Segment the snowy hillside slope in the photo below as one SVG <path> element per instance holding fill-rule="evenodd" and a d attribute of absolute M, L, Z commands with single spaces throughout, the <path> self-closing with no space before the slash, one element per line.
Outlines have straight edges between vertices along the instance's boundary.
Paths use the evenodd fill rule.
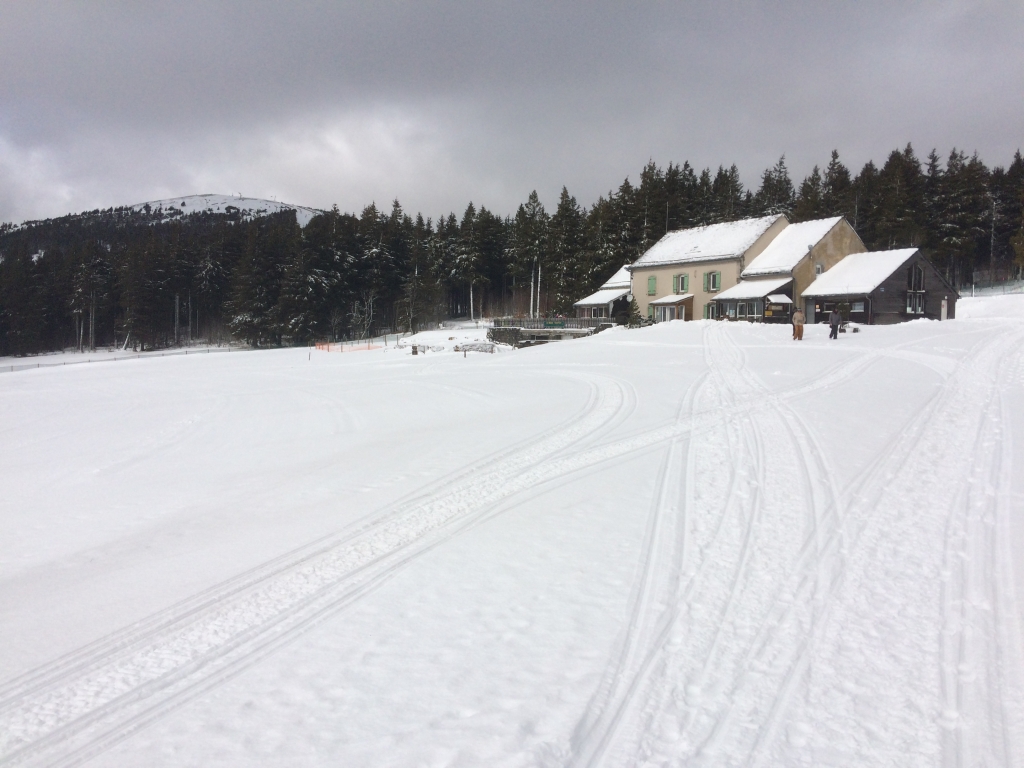
<path fill-rule="evenodd" d="M 0 375 L 0 765 L 198 765 L 735 766 L 1022 765 L 1024 747 L 1024 295 L 960 302 L 961 320 L 863 328 L 831 342 L 824 326 L 809 326 L 803 343 L 792 342 L 788 327 L 704 321 L 610 330 L 591 338 L 496 354 L 381 348 L 337 354 L 300 349 L 136 360 L 24 371 Z"/>
<path fill-rule="evenodd" d="M 211 194 L 199 194 L 142 203 L 130 206 L 131 210 L 142 211 L 148 206 L 152 212 L 162 212 L 166 215 L 186 214 L 203 212 L 218 213 L 226 213 L 239 212 L 242 216 L 252 217 L 280 212 L 286 210 L 295 210 L 299 225 L 303 227 L 315 216 L 323 212 L 316 209 L 274 201 L 246 197 Z"/>

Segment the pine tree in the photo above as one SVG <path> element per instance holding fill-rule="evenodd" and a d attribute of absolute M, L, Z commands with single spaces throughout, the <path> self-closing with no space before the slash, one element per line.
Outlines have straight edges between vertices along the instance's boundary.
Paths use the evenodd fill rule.
<path fill-rule="evenodd" d="M 874 239 L 877 247 L 888 249 L 921 246 L 926 239 L 926 220 L 923 214 L 926 184 L 920 164 L 909 142 L 903 152 L 893 151 L 878 176 L 874 222 Z"/>
<path fill-rule="evenodd" d="M 737 166 L 733 164 L 727 169 L 720 165 L 712 185 L 712 193 L 714 200 L 713 219 L 718 222 L 733 221 L 746 215 L 743 209 L 744 191 Z"/>
<path fill-rule="evenodd" d="M 639 327 L 644 322 L 636 299 L 634 296 L 630 302 L 629 308 L 628 327 Z"/>
<path fill-rule="evenodd" d="M 713 190 L 713 185 L 709 169 L 705 168 L 698 177 L 695 199 L 695 215 L 698 225 L 705 226 L 717 222 L 716 202 Z"/>
<path fill-rule="evenodd" d="M 451 276 L 453 284 L 466 287 L 468 315 L 471 319 L 475 318 L 475 304 L 480 294 L 474 295 L 474 284 L 481 282 L 482 274 L 481 266 L 482 256 L 479 246 L 477 228 L 477 214 L 474 204 L 470 202 L 463 216 L 459 231 L 459 235 L 455 259 Z"/>
<path fill-rule="evenodd" d="M 287 264 L 293 260 L 300 241 L 300 234 L 293 211 L 286 211 L 257 220 L 249 229 L 244 251 L 233 276 L 231 298 L 226 307 L 229 315 L 228 324 L 234 335 L 255 347 L 279 345 L 281 324 L 277 309 L 283 275 Z"/>
<path fill-rule="evenodd" d="M 855 179 L 852 186 L 852 218 L 851 223 L 867 247 L 874 250 L 885 246 L 879 244 L 876 235 L 878 185 L 878 170 L 872 161 L 867 161 Z"/>
<path fill-rule="evenodd" d="M 805 178 L 801 185 L 793 211 L 792 218 L 794 222 L 807 221 L 823 217 L 823 182 L 819 168 L 816 164 L 810 175 Z"/>
<path fill-rule="evenodd" d="M 852 219 L 852 184 L 850 172 L 840 160 L 838 151 L 834 149 L 822 180 L 821 203 L 821 214 L 826 217 L 835 216 L 845 216 L 848 220 Z"/>
<path fill-rule="evenodd" d="M 782 155 L 775 166 L 764 171 L 760 188 L 754 197 L 754 207 L 759 215 L 789 215 L 793 209 L 795 198 L 794 188 L 785 163 L 785 155 Z"/>
<path fill-rule="evenodd" d="M 549 223 L 548 247 L 549 251 L 546 261 L 552 265 L 551 284 L 554 290 L 554 308 L 556 312 L 567 313 L 571 311 L 573 302 L 581 297 L 589 286 L 587 282 L 587 256 L 585 248 L 585 215 L 574 197 L 569 194 L 567 188 L 563 186 L 557 208 Z"/>
<path fill-rule="evenodd" d="M 527 314 L 532 317 L 539 312 L 540 304 L 539 298 L 545 258 L 547 252 L 548 222 L 549 218 L 534 189 L 527 202 L 519 206 L 513 225 L 512 244 L 513 262 L 516 275 L 524 280 L 524 288 L 529 285 L 529 307 Z"/>
<path fill-rule="evenodd" d="M 988 171 L 976 155 L 968 159 L 963 152 L 953 149 L 949 155 L 943 175 L 939 201 L 941 212 L 939 221 L 937 250 L 940 263 L 944 264 L 953 283 L 958 286 L 972 280 L 978 254 L 988 233 L 987 221 L 988 205 L 987 183 Z"/>

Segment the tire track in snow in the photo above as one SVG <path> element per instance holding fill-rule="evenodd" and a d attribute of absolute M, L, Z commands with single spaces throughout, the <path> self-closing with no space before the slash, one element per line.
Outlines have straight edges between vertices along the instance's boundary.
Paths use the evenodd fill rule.
<path fill-rule="evenodd" d="M 959 438 L 985 417 L 1000 358 L 1009 350 L 1017 351 L 1022 337 L 1019 331 L 990 338 L 961 360 L 941 388 L 847 493 L 840 528 L 825 544 L 834 566 L 823 614 L 802 653 L 821 667 L 821 673 L 803 681 L 802 700 L 790 715 L 789 743 L 780 741 L 775 733 L 764 734 L 752 762 L 823 761 L 836 765 L 899 762 L 931 754 L 956 741 L 939 730 L 960 727 L 941 715 L 940 674 L 928 674 L 929 663 L 940 664 L 942 640 L 932 643 L 920 636 L 920 626 L 942 625 L 942 599 L 935 586 L 944 575 L 941 563 L 948 522 L 929 508 L 929 501 L 944 491 L 950 498 L 963 497 L 963 488 L 969 484 L 971 448 Z"/>
<path fill-rule="evenodd" d="M 443 528 L 472 520 L 503 500 L 546 479 L 545 460 L 603 432 L 629 408 L 629 391 L 609 379 L 588 376 L 592 390 L 589 406 L 568 425 L 470 471 L 457 483 L 395 510 L 355 533 L 301 551 L 186 603 L 10 683 L 0 690 L 0 765 L 15 765 L 33 762 L 76 764 L 94 755 L 192 697 L 238 673 L 394 574 L 395 570 L 434 545 Z"/>

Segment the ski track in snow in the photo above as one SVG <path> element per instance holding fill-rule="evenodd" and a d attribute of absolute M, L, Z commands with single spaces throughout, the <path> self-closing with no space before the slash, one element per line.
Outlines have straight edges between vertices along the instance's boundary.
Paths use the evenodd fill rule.
<path fill-rule="evenodd" d="M 606 378 L 592 377 L 588 408 L 562 428 L 463 472 L 424 498 L 402 504 L 366 528 L 285 557 L 9 683 L 0 690 L 0 765 L 35 763 L 73 765 L 85 761 L 177 706 L 233 676 L 374 588 L 414 558 L 438 544 L 453 522 L 464 526 L 505 499 L 548 479 L 545 460 L 614 426 L 629 413 L 634 395 L 628 387 Z"/>
<path fill-rule="evenodd" d="M 606 461 L 670 442 L 667 472 L 676 491 L 680 482 L 676 469 L 682 436 L 695 432 L 701 435 L 720 420 L 720 403 L 709 401 L 699 413 L 692 398 L 673 425 L 604 444 L 599 439 L 627 418 L 636 402 L 632 388 L 620 381 L 592 375 L 586 380 L 593 392 L 587 410 L 566 426 L 437 484 L 436 490 L 378 516 L 371 524 L 288 555 L 0 687 L 0 765 L 47 764 L 78 765 L 181 705 L 239 673 L 383 583 L 401 567 L 488 513 L 509 497 L 543 483 L 566 481 L 567 476 Z M 785 395 L 794 398 L 851 377 L 862 364 L 840 364 L 814 384 L 796 387 Z M 730 405 L 742 413 L 761 407 L 757 397 L 745 401 L 733 400 Z M 585 441 L 596 446 L 574 453 L 565 450 Z M 658 518 L 674 525 L 659 505 Z M 670 572 L 679 565 L 678 558 L 665 565 Z M 579 373 L 553 372 L 579 380 Z"/>
<path fill-rule="evenodd" d="M 433 493 L 397 506 L 368 526 L 293 553 L 0 687 L 0 765 L 47 764 L 78 765 L 179 706 L 239 673 L 384 582 L 401 567 L 493 509 L 509 497 L 548 482 L 565 482 L 567 475 L 671 440 L 670 456 L 678 454 L 680 437 L 719 419 L 716 403 L 708 403 L 706 413 L 681 412 L 676 424 L 602 445 L 599 438 L 626 419 L 636 403 L 631 387 L 606 377 L 590 376 L 591 401 L 586 411 L 566 426 L 446 480 Z M 793 389 L 790 397 L 827 386 L 852 374 L 858 367 L 845 364 L 815 384 Z M 741 411 L 759 408 L 757 400 L 731 404 Z M 565 450 L 585 441 L 597 446 L 574 453 Z M 579 379 L 579 374 L 562 371 L 556 374 Z"/>
<path fill-rule="evenodd" d="M 672 424 L 625 437 L 613 435 L 635 409 L 637 396 L 627 382 L 574 369 L 546 369 L 543 373 L 580 379 L 590 390 L 587 406 L 567 423 L 465 468 L 338 534 L 283 556 L 0 687 L 0 765 L 78 765 L 253 665 L 386 582 L 404 567 L 465 529 L 503 511 L 516 496 L 541 486 L 566 484 L 579 472 L 638 452 L 657 455 L 660 466 L 621 636 L 594 692 L 563 748 L 547 755 L 552 766 L 649 765 L 1017 765 L 1024 757 L 1024 665 L 1008 535 L 1013 456 L 1002 386 L 1011 374 L 1021 378 L 1021 325 L 985 327 L 988 336 L 958 362 L 896 347 L 856 349 L 811 382 L 774 392 L 752 373 L 743 350 L 723 325 L 704 327 L 705 372 L 685 392 Z M 928 366 L 945 377 L 942 386 L 865 468 L 843 487 L 812 429 L 791 403 L 852 379 L 883 356 Z M 910 630 L 923 625 L 942 628 L 937 637 L 922 637 Z M 949 509 L 935 510 L 924 501 L 948 497 Z"/>
<path fill-rule="evenodd" d="M 1024 671 L 1006 534 L 1011 463 L 999 390 L 999 368 L 1019 361 L 1020 329 L 1003 328 L 1016 336 L 982 343 L 949 374 L 941 390 L 850 484 L 842 490 L 812 431 L 788 404 L 795 392 L 773 395 L 748 371 L 742 352 L 725 333 L 704 342 L 711 373 L 686 395 L 690 412 L 706 398 L 729 414 L 714 426 L 691 432 L 684 491 L 670 450 L 662 471 L 622 650 L 577 726 L 565 762 L 569 765 L 903 765 L 928 735 L 943 732 L 942 766 L 1018 765 L 1024 730 Z M 883 563 L 898 569 L 910 557 L 922 523 L 938 524 L 934 513 L 907 520 L 903 537 L 883 529 L 881 520 L 901 503 L 892 497 L 908 485 L 925 497 L 928 481 L 937 476 L 960 488 L 945 525 L 945 546 L 922 549 L 945 554 L 941 660 L 919 652 L 893 657 L 894 665 L 879 665 L 876 680 L 865 683 L 860 653 L 836 676 L 837 661 L 826 656 L 864 643 L 844 642 L 852 626 L 873 633 L 877 605 L 864 599 L 886 583 L 870 584 L 880 547 L 903 543 L 904 551 Z M 893 706 L 882 732 L 851 739 L 850 724 L 878 720 L 862 717 L 873 691 L 891 689 L 924 703 L 930 699 L 927 685 L 941 676 L 928 662 L 941 662 L 943 713 L 910 707 L 919 717 L 906 724 L 907 707 Z M 862 369 L 880 355 L 867 350 L 822 377 L 830 386 Z M 834 684 L 837 678 L 864 706 L 836 713 Z M 766 434 L 790 440 L 794 451 L 765 452 Z M 894 348 L 882 354 L 927 364 L 923 355 Z M 924 607 L 929 596 L 901 597 L 899 610 Z M 980 431 L 972 446 L 956 440 L 973 425 Z M 759 397 L 763 408 L 736 407 Z M 712 521 L 702 537 L 699 520 L 703 517 Z M 986 657 L 1000 662 L 980 670 Z M 790 513 L 802 506 L 802 521 Z M 729 466 L 727 478 L 714 470 Z"/>

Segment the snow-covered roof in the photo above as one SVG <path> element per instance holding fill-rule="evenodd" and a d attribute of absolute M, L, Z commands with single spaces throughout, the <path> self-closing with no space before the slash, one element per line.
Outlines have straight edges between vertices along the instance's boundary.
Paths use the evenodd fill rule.
<path fill-rule="evenodd" d="M 626 295 L 629 291 L 628 283 L 626 287 L 616 288 L 602 289 L 574 303 L 574 306 L 590 306 L 605 305 L 615 301 Z"/>
<path fill-rule="evenodd" d="M 693 298 L 693 294 L 689 293 L 685 294 L 673 294 L 651 301 L 650 304 L 655 305 L 675 305 Z"/>
<path fill-rule="evenodd" d="M 610 278 L 601 286 L 601 289 L 624 288 L 629 289 L 631 284 L 631 275 L 628 269 L 629 264 L 623 266 Z"/>
<path fill-rule="evenodd" d="M 640 268 L 668 264 L 696 262 L 727 258 L 739 257 L 757 241 L 771 225 L 783 217 L 775 215 L 704 226 L 672 232 L 666 235 L 647 251 L 630 267 L 631 271 Z"/>
<path fill-rule="evenodd" d="M 859 253 L 846 256 L 841 261 L 819 277 L 803 292 L 803 296 L 825 296 L 858 295 L 870 293 L 914 255 L 918 249 L 911 248 L 895 250 Z"/>
<path fill-rule="evenodd" d="M 824 238 L 840 221 L 841 217 L 830 218 L 791 224 L 781 231 L 768 245 L 742 272 L 743 277 L 785 273 L 790 273 L 807 254 L 809 250 Z"/>
<path fill-rule="evenodd" d="M 787 277 L 752 280 L 742 280 L 737 284 L 721 292 L 714 297 L 714 301 L 725 300 L 740 300 L 761 298 L 778 290 L 792 282 L 792 277 Z"/>
<path fill-rule="evenodd" d="M 258 216 L 276 213 L 286 210 L 295 210 L 299 227 L 304 227 L 315 216 L 323 212 L 316 209 L 274 201 L 236 196 L 213 194 L 199 194 L 142 203 L 130 206 L 132 210 L 141 211 L 148 205 L 153 212 L 161 211 L 166 215 L 171 211 L 177 211 L 183 214 L 202 212 L 221 213 L 228 213 L 228 206 L 232 207 L 245 216 Z"/>
<path fill-rule="evenodd" d="M 773 304 L 793 304 L 792 299 L 788 296 L 784 294 L 774 294 L 766 297 L 766 301 Z"/>

